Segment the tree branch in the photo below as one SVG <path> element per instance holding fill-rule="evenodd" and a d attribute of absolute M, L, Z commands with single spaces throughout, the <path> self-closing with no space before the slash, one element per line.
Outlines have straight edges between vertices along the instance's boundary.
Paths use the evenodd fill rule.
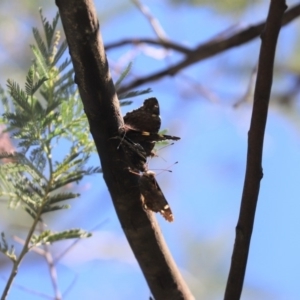
<path fill-rule="evenodd" d="M 166 76 L 173 76 L 183 69 L 195 63 L 213 56 L 222 52 L 241 45 L 250 41 L 260 35 L 266 23 L 262 22 L 258 24 L 250 27 L 237 33 L 230 37 L 221 39 L 219 38 L 197 46 L 194 50 L 190 51 L 189 49 L 184 47 L 180 49 L 176 43 L 156 41 L 157 44 L 185 53 L 186 51 L 186 57 L 181 61 L 160 71 L 135 80 L 127 85 L 120 88 L 120 93 L 122 93 L 135 88 L 143 84 L 158 80 L 159 79 Z M 300 3 L 287 11 L 283 16 L 281 26 L 284 26 L 296 18 L 300 15 Z M 131 40 L 123 40 L 121 45 L 127 44 L 128 42 L 135 43 L 146 43 L 148 39 L 135 39 Z M 107 49 L 110 49 L 117 44 L 110 44 Z M 150 44 L 155 44 L 154 40 L 149 40 Z"/>
<path fill-rule="evenodd" d="M 174 42 L 169 41 L 165 41 L 148 38 L 127 38 L 129 39 L 125 39 L 105 45 L 105 50 L 107 51 L 122 46 L 129 45 L 133 45 L 148 44 L 157 46 L 161 46 L 165 48 L 174 50 L 182 53 L 188 55 L 193 52 L 193 49 L 190 49 L 186 47 L 180 45 Z"/>
<path fill-rule="evenodd" d="M 66 36 L 75 72 L 75 78 L 89 123 L 91 132 L 100 158 L 104 179 L 111 195 L 116 212 L 129 243 L 142 270 L 153 295 L 157 299 L 194 299 L 182 278 L 165 243 L 155 219 L 152 213 L 145 212 L 142 207 L 138 180 L 138 176 L 129 172 L 125 157 L 122 151 L 118 151 L 115 139 L 110 139 L 119 135 L 119 129 L 124 125 L 119 108 L 119 104 L 112 79 L 109 70 L 102 39 L 99 33 L 99 24 L 92 0 L 56 0 Z"/>
<path fill-rule="evenodd" d="M 275 55 L 277 41 L 282 22 L 284 12 L 287 7 L 284 0 L 271 0 L 269 11 L 265 27 L 261 36 L 262 41 L 259 58 L 257 77 L 255 89 L 253 109 L 249 133 L 248 134 L 248 146 L 246 172 L 240 210 L 240 214 L 236 228 L 236 235 L 230 270 L 224 300 L 236 300 L 240 299 L 242 290 L 253 227 L 257 202 L 259 193 L 260 181 L 263 175 L 262 170 L 262 157 L 264 134 L 267 118 L 268 108 L 272 84 L 274 59 Z"/>

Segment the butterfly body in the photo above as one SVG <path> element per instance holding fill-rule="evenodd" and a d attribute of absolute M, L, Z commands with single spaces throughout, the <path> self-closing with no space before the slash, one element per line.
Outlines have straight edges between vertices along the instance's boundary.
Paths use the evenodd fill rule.
<path fill-rule="evenodd" d="M 138 144 L 133 142 L 129 139 L 126 137 L 122 138 L 119 136 L 112 138 L 117 140 L 119 144 L 118 143 L 117 149 L 124 152 L 124 156 L 126 157 L 126 161 L 130 169 L 135 171 L 138 172 L 142 172 L 146 170 L 146 153 L 142 146 Z"/>

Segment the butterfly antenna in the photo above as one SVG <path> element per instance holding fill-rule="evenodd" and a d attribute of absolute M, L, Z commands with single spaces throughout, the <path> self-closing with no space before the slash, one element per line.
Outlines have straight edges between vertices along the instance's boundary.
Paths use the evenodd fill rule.
<path fill-rule="evenodd" d="M 178 161 L 176 161 L 176 162 L 172 164 L 165 169 L 151 169 L 154 170 L 158 170 L 162 172 L 155 174 L 158 175 L 159 175 L 163 172 L 167 172 L 172 173 L 173 171 L 169 169 L 171 167 L 175 165 L 176 164 L 178 164 Z"/>
<path fill-rule="evenodd" d="M 163 158 L 163 157 L 156 154 L 159 150 L 160 151 L 165 148 L 175 144 L 174 141 L 173 143 L 166 145 L 158 149 L 156 150 L 158 151 L 153 150 L 150 157 L 152 159 L 153 157 L 157 157 L 161 158 L 164 162 L 167 162 L 167 160 Z"/>

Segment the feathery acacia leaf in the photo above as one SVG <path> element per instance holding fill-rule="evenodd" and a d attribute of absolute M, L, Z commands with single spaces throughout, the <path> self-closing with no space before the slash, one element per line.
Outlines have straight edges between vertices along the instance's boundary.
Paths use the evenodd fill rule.
<path fill-rule="evenodd" d="M 13 262 L 15 262 L 17 259 L 16 254 L 15 256 L 14 246 L 9 247 L 5 237 L 5 235 L 3 231 L 1 234 L 0 248 L 0 252 L 1 252 L 5 255 Z"/>
<path fill-rule="evenodd" d="M 53 38 L 55 31 L 59 18 L 59 13 L 57 13 L 52 22 L 52 26 L 43 15 L 42 13 L 42 9 L 40 9 L 40 16 L 42 21 L 44 32 L 46 38 L 47 44 L 48 49 L 50 49 L 52 45 Z"/>
<path fill-rule="evenodd" d="M 37 45 L 40 52 L 43 56 L 43 57 L 47 57 L 48 56 L 48 52 L 45 44 L 37 28 L 33 28 L 33 34 Z"/>
<path fill-rule="evenodd" d="M 71 183 L 77 182 L 75 183 L 77 183 L 83 178 L 84 174 L 83 170 L 78 172 L 72 172 L 72 174 L 69 174 L 65 176 L 60 177 L 49 189 L 49 193 L 50 192 L 54 191 Z"/>
<path fill-rule="evenodd" d="M 31 108 L 28 102 L 27 96 L 26 94 L 20 87 L 17 83 L 11 80 L 9 80 L 7 81 L 7 85 L 10 95 L 12 96 L 13 100 L 17 106 L 18 105 L 21 108 L 27 113 L 30 114 L 31 112 Z"/>
<path fill-rule="evenodd" d="M 59 74 L 60 73 L 62 73 L 72 62 L 70 58 L 68 56 L 58 67 Z"/>
<path fill-rule="evenodd" d="M 134 63 L 130 62 L 125 69 L 121 74 L 117 81 L 116 80 L 115 87 L 117 91 L 119 89 L 120 85 L 125 78 L 129 73 L 132 67 L 132 64 Z"/>
<path fill-rule="evenodd" d="M 79 194 L 70 192 L 62 193 L 60 189 L 69 189 L 68 184 L 80 181 L 84 176 L 91 175 L 101 172 L 101 167 L 88 167 L 87 163 L 91 153 L 95 151 L 95 147 L 89 132 L 89 127 L 77 89 L 73 81 L 74 72 L 71 65 L 71 59 L 68 57 L 60 63 L 66 52 L 67 46 L 66 40 L 59 44 L 60 35 L 56 28 L 59 17 L 58 13 L 51 24 L 49 23 L 40 11 L 44 32 L 34 28 L 33 33 L 36 44 L 30 47 L 34 56 L 34 61 L 27 74 L 24 91 L 20 88 L 19 84 L 12 80 L 7 81 L 8 98 L 0 86 L 0 99 L 3 104 L 4 112 L 0 121 L 5 123 L 7 132 L 11 133 L 11 138 L 16 140 L 18 144 L 17 152 L 12 153 L 0 152 L 0 197 L 9 200 L 9 207 L 21 207 L 35 220 L 41 221 L 42 214 L 68 208 L 68 204 L 61 204 L 61 202 L 79 197 Z M 57 233 L 45 230 L 41 235 L 31 237 L 32 246 L 44 243 L 51 243 L 62 239 L 87 237 L 91 235 L 79 229 L 75 229 Z M 69 150 L 62 150 L 67 153 L 59 163 L 54 163 L 56 154 L 55 147 L 61 147 L 59 141 L 68 142 Z M 123 72 L 125 77 L 130 67 Z M 9 105 L 9 97 L 13 100 Z"/>
<path fill-rule="evenodd" d="M 67 48 L 68 47 L 67 42 L 65 39 L 61 44 L 55 56 L 52 64 L 53 66 L 57 65 L 58 62 L 65 52 Z M 67 64 L 64 68 L 60 68 L 59 66 L 59 72 L 60 72 L 64 71 L 65 67 L 67 67 L 71 62 L 71 61 L 68 57 L 66 60 Z"/>
<path fill-rule="evenodd" d="M 57 233 L 51 232 L 50 230 L 46 230 L 41 234 L 37 236 L 38 235 L 33 235 L 32 239 L 31 240 L 32 247 L 34 246 L 38 246 L 44 244 L 51 243 L 67 239 L 80 238 L 87 238 L 91 236 L 91 233 L 89 233 L 81 229 L 70 229 L 72 230 L 68 230 Z"/>
<path fill-rule="evenodd" d="M 40 51 L 36 46 L 32 45 L 31 48 L 33 53 L 35 57 L 35 61 L 38 73 L 41 77 L 48 77 L 48 73 L 47 57 L 44 57 Z"/>
<path fill-rule="evenodd" d="M 60 193 L 48 197 L 47 202 L 50 204 L 58 203 L 59 202 L 72 199 L 77 198 L 81 195 L 77 193 Z"/>
<path fill-rule="evenodd" d="M 70 207 L 70 205 L 66 204 L 62 204 L 64 205 L 45 205 L 42 210 L 42 212 L 43 214 L 59 210 L 65 209 L 69 209 Z"/>

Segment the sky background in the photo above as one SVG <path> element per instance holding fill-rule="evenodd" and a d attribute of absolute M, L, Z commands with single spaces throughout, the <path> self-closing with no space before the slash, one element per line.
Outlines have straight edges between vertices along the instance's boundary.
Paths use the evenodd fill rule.
<path fill-rule="evenodd" d="M 149 161 L 149 169 L 156 169 L 157 179 L 174 213 L 175 221 L 169 225 L 159 214 L 157 217 L 168 245 L 178 265 L 197 299 L 222 299 L 228 274 L 244 179 L 247 144 L 247 135 L 251 114 L 251 100 L 234 109 L 233 105 L 245 94 L 258 57 L 260 43 L 258 39 L 194 65 L 175 76 L 145 85 L 154 91 L 148 97 L 157 97 L 160 102 L 162 129 L 168 129 L 169 134 L 182 137 L 180 141 L 158 152 L 158 157 Z M 292 112 L 284 110 L 272 102 L 269 113 L 264 145 L 263 166 L 264 176 L 261 186 L 242 299 L 261 299 L 288 300 L 299 299 L 300 247 L 299 239 L 300 155 L 299 112 L 295 106 Z M 78 227 L 93 231 L 93 237 L 79 242 L 56 263 L 60 290 L 67 295 L 63 299 L 149 299 L 150 292 L 120 227 L 108 192 L 101 175 L 86 178 L 76 189 L 82 194 L 81 199 L 71 202 L 72 209 L 47 216 L 50 229 L 57 230 Z M 144 1 L 161 24 L 169 39 L 193 47 L 214 37 L 232 26 L 236 30 L 263 20 L 267 14 L 268 0 L 258 4 L 253 2 L 245 12 L 225 13 L 216 11 L 209 7 L 171 6 L 165 1 Z M 36 9 L 21 10 L 4 0 L 1 12 L 5 9 L 9 19 L 0 23 L 0 33 L 3 38 L 0 44 L 0 65 L 5 72 L 1 73 L 0 81 L 3 86 L 7 78 L 22 79 L 22 74 L 30 64 L 31 53 L 21 56 L 20 47 L 25 48 L 32 43 L 31 26 L 40 26 L 37 6 L 43 1 L 34 1 Z M 103 39 L 105 44 L 129 37 L 156 37 L 147 20 L 129 1 L 101 1 L 97 6 Z M 130 46 L 107 52 L 114 76 L 127 65 L 129 59 L 133 61 L 132 77 L 148 74 L 167 66 L 182 57 L 171 51 L 144 45 L 137 48 Z M 9 299 L 44 299 L 37 292 L 53 295 L 48 266 L 42 258 L 35 253 L 30 253 L 21 267 Z M 299 19 L 284 28 L 280 34 L 276 63 L 277 68 L 284 71 L 274 81 L 273 92 L 287 90 L 292 84 L 292 79 L 284 75 L 293 67 L 299 70 L 299 60 L 291 60 L 298 41 L 296 37 L 299 24 Z M 7 211 L 2 203 L 0 228 L 9 235 L 24 233 L 19 226 L 25 226 L 30 219 L 23 211 Z M 54 257 L 59 256 L 73 241 L 53 244 Z M 3 286 L 11 265 L 2 259 L 0 290 Z M 44 8 L 45 15 L 51 20 L 57 8 L 49 2 Z M 124 113 L 141 106 L 145 97 L 137 97 L 131 106 L 123 109 Z M 100 164 L 96 154 L 91 160 L 92 165 Z M 172 173 L 158 171 L 167 168 L 172 169 Z"/>

